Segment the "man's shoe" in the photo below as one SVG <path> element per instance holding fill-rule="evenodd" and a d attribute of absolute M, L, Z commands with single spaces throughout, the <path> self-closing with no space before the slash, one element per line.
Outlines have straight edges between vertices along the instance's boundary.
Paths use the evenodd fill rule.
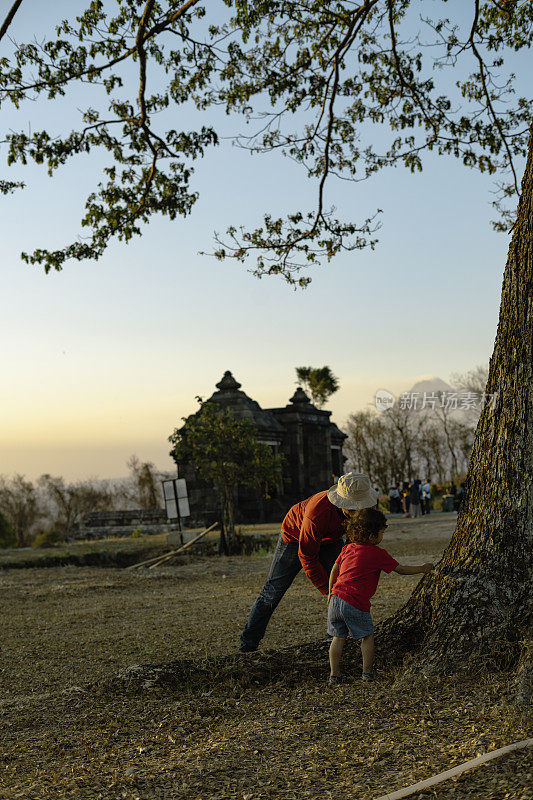
<path fill-rule="evenodd" d="M 253 652 L 257 651 L 258 647 L 257 645 L 243 644 L 241 644 L 238 651 L 240 653 L 246 653 Z"/>

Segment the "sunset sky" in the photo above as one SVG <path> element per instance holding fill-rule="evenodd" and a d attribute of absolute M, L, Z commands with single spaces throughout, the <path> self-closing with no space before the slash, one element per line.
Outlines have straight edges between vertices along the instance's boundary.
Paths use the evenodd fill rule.
<path fill-rule="evenodd" d="M 311 271 L 312 285 L 296 292 L 277 278 L 254 279 L 241 264 L 219 263 L 198 253 L 213 247 L 212 233 L 233 224 L 259 222 L 262 212 L 306 207 L 311 186 L 295 165 L 279 157 L 256 158 L 224 142 L 197 165 L 195 182 L 201 197 L 189 218 L 172 222 L 156 220 L 129 246 L 114 244 L 99 262 L 68 262 L 62 272 L 48 275 L 19 261 L 20 251 L 63 245 L 76 237 L 86 194 L 96 186 L 95 165 L 89 158 L 74 161 L 50 180 L 43 169 L 25 168 L 26 191 L 1 199 L 2 365 L 0 432 L 0 474 L 20 472 L 33 479 L 46 471 L 73 479 L 125 475 L 125 460 L 133 453 L 165 470 L 171 468 L 166 439 L 182 416 L 196 410 L 195 395 L 210 396 L 226 368 L 231 370 L 246 392 L 264 407 L 286 405 L 295 388 L 295 366 L 331 366 L 342 387 L 327 405 L 341 427 L 350 412 L 366 407 L 379 387 L 399 392 L 426 375 L 449 376 L 489 361 L 496 331 L 501 284 L 509 237 L 490 230 L 492 181 L 446 159 L 430 158 L 423 173 L 415 176 L 400 168 L 380 174 L 369 183 L 332 185 L 330 197 L 344 217 L 362 219 L 380 207 L 383 225 L 376 250 L 351 253 Z M 60 130 L 73 110 L 60 103 L 56 111 L 38 102 L 4 114 L 4 127 Z M 85 3 L 54 3 L 56 19 L 48 21 L 49 9 L 22 6 L 11 33 L 18 40 L 30 39 Z M 227 134 L 240 123 L 222 118 Z M 16 180 L 15 170 L 3 169 L 3 177 Z"/>

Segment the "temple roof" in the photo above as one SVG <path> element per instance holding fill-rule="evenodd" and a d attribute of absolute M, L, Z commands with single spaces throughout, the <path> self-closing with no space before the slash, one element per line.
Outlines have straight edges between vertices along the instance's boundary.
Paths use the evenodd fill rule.
<path fill-rule="evenodd" d="M 311 402 L 308 396 L 302 388 L 298 387 L 290 399 L 289 404 L 283 408 L 263 409 L 259 404 L 240 389 L 241 385 L 228 369 L 216 386 L 218 391 L 214 392 L 209 401 L 215 402 L 227 409 L 237 418 L 249 419 L 257 428 L 259 439 L 281 441 L 286 431 L 286 426 L 279 421 L 278 415 L 284 418 L 295 413 L 298 418 L 302 412 L 306 419 L 314 420 L 320 425 L 329 425 L 333 442 L 340 445 L 347 435 L 342 433 L 335 423 L 330 421 L 331 412 L 318 409 Z"/>
<path fill-rule="evenodd" d="M 337 425 L 334 422 L 330 422 L 330 433 L 333 444 L 342 445 L 343 441 L 348 438 L 347 434 L 341 431 Z"/>
<path fill-rule="evenodd" d="M 230 371 L 226 371 L 220 381 L 216 385 L 218 390 L 208 400 L 220 404 L 223 408 L 231 410 L 236 418 L 248 419 L 257 426 L 259 437 L 265 438 L 281 439 L 285 430 L 272 413 L 261 408 L 259 404 L 239 389 L 241 384 L 235 379 Z"/>
<path fill-rule="evenodd" d="M 329 426 L 330 430 L 331 440 L 333 444 L 342 446 L 343 441 L 347 438 L 346 434 L 342 432 L 334 422 L 330 421 L 331 412 L 317 407 L 312 402 L 302 387 L 298 387 L 291 398 L 288 404 L 282 408 L 274 408 L 269 410 L 279 418 L 286 420 L 296 417 L 307 421 L 311 421 L 322 426 Z"/>
<path fill-rule="evenodd" d="M 308 396 L 302 388 L 303 387 L 298 387 L 295 392 L 294 395 L 290 398 L 290 402 L 294 404 L 311 404 L 310 398 Z"/>
<path fill-rule="evenodd" d="M 226 371 L 220 382 L 217 383 L 216 386 L 220 391 L 228 391 L 237 390 L 243 385 L 237 382 L 230 371 Z"/>

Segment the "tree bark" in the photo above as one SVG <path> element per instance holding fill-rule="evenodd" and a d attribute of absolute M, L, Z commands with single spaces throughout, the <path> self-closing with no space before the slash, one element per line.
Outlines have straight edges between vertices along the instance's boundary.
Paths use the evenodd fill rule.
<path fill-rule="evenodd" d="M 234 486 L 224 485 L 222 489 L 222 494 L 223 498 L 222 507 L 223 523 L 227 542 L 231 549 L 235 536 L 234 513 Z"/>
<path fill-rule="evenodd" d="M 378 635 L 383 652 L 395 652 L 399 657 L 416 648 L 416 667 L 428 673 L 454 671 L 467 667 L 507 667 L 518 662 L 531 617 L 529 590 L 533 564 L 532 532 L 533 526 L 533 437 L 532 433 L 533 309 L 533 128 L 517 217 L 504 275 L 498 328 L 489 370 L 487 393 L 496 395 L 494 406 L 486 405 L 479 419 L 469 469 L 466 493 L 451 542 L 437 568 L 422 580 L 406 605 L 380 627 Z"/>

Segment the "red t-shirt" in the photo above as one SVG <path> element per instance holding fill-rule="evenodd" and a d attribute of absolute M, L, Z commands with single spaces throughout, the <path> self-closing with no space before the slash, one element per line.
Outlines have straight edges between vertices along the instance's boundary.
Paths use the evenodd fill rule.
<path fill-rule="evenodd" d="M 318 560 L 319 551 L 322 544 L 335 541 L 342 537 L 345 531 L 344 526 L 345 518 L 333 504 L 327 499 L 327 491 L 322 491 L 293 506 L 284 518 L 281 529 L 281 537 L 286 542 L 294 541 L 299 543 L 299 558 L 306 574 L 316 588 L 325 596 L 328 592 L 329 577 Z"/>
<path fill-rule="evenodd" d="M 370 544 L 351 543 L 344 546 L 336 562 L 339 568 L 338 574 L 331 593 L 362 611 L 370 611 L 370 599 L 376 592 L 381 571 L 389 573 L 395 569 L 399 563 L 382 548 L 376 545 Z"/>

